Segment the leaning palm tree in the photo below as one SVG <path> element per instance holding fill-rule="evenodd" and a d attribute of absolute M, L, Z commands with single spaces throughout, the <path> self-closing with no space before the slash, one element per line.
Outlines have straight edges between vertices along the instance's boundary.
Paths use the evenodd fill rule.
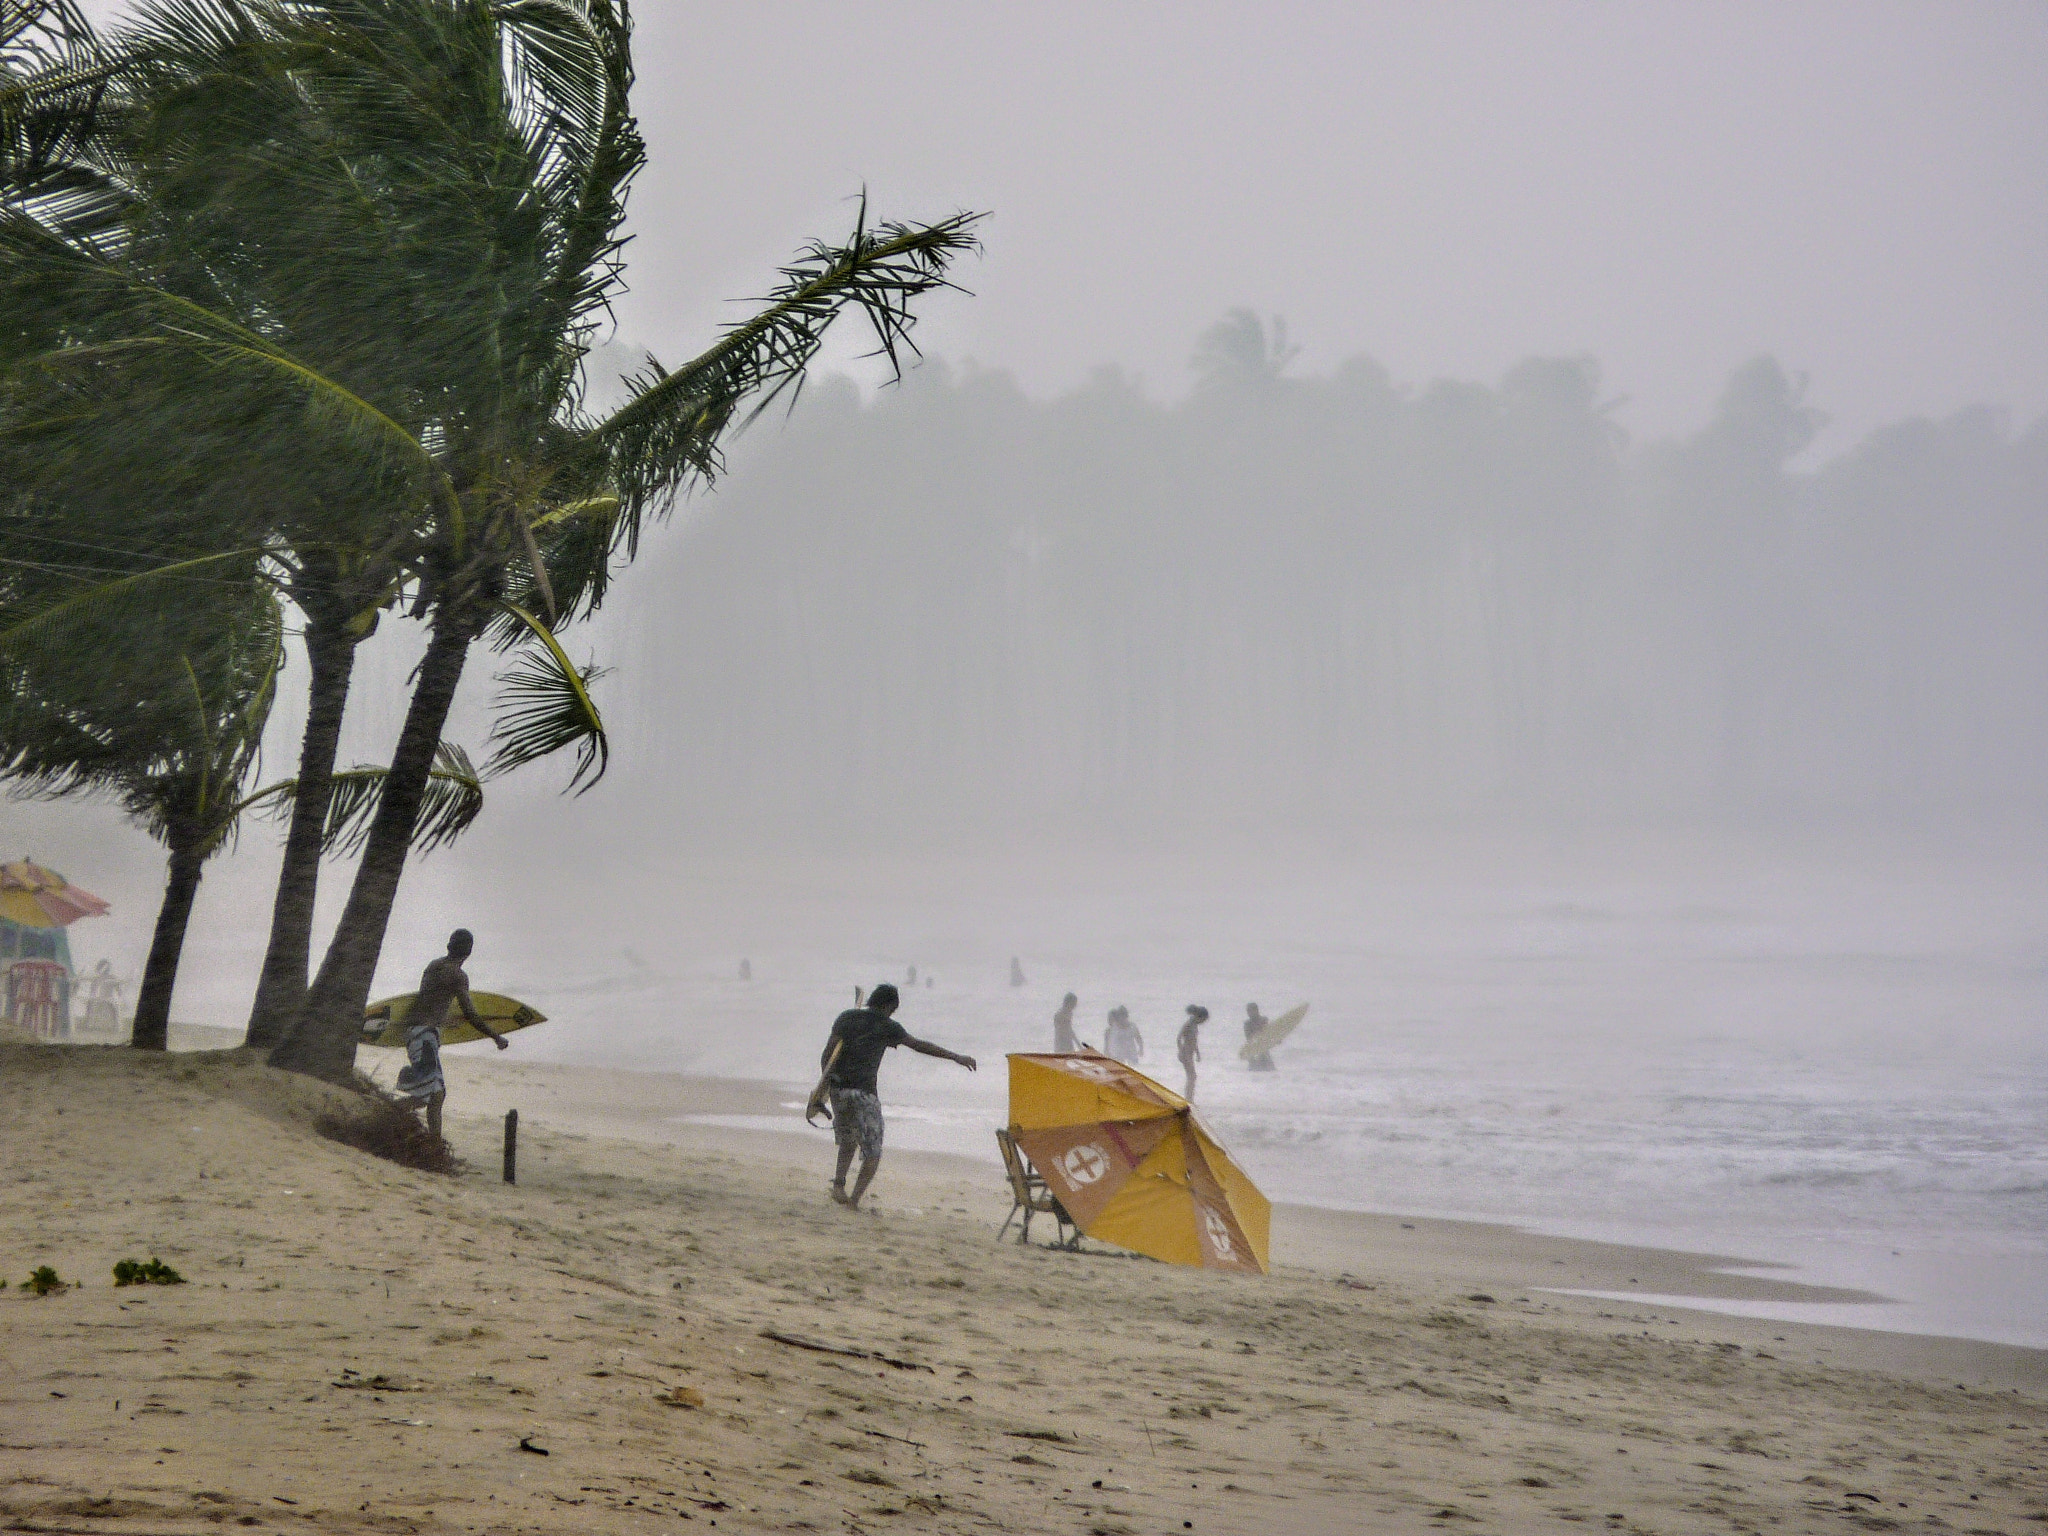
<path fill-rule="evenodd" d="M 858 223 L 846 243 L 813 246 L 786 270 L 760 312 L 680 369 L 649 366 L 618 413 L 597 419 L 581 408 L 582 357 L 618 290 L 625 191 L 644 153 L 628 104 L 632 75 L 628 16 L 614 0 L 157 0 L 119 44 L 140 208 L 126 246 L 89 245 L 48 226 L 0 231 L 0 262 L 11 256 L 44 305 L 72 305 L 98 333 L 205 363 L 214 376 L 260 381 L 297 405 L 300 438 L 373 465 L 399 483 L 370 512 L 350 554 L 383 560 L 394 598 L 430 627 L 430 641 L 345 911 L 304 1007 L 272 1059 L 330 1077 L 344 1077 L 443 723 L 475 642 L 526 638 L 533 659 L 520 678 L 529 695 L 497 741 L 498 771 L 573 742 L 582 746 L 575 782 L 583 787 L 604 769 L 604 747 L 586 684 L 553 631 L 601 603 L 613 564 L 636 551 L 645 522 L 718 473 L 720 440 L 754 409 L 797 384 L 837 315 L 860 311 L 892 362 L 909 340 L 913 300 L 947 284 L 948 265 L 973 244 L 968 215 L 920 227 Z M 204 287 L 161 281 L 136 255 L 165 249 L 204 275 Z"/>
<path fill-rule="evenodd" d="M 146 514 L 98 543 L 99 572 L 127 583 L 136 600 L 173 595 L 191 562 L 131 571 L 119 557 L 186 545 L 199 508 L 206 545 L 257 545 L 298 613 L 309 667 L 309 703 L 271 937 L 251 1021 L 251 1043 L 272 1045 L 304 999 L 324 821 L 355 654 L 393 598 L 403 563 L 391 542 L 415 496 L 404 476 L 352 454 L 314 452 L 332 421 L 307 422 L 308 400 L 277 390 L 274 380 L 195 365 L 189 351 L 153 358 L 142 344 L 176 335 L 181 311 L 202 323 L 255 325 L 316 355 L 344 346 L 361 313 L 323 303 L 326 285 L 272 286 L 254 281 L 243 247 L 275 244 L 278 187 L 261 185 L 207 186 L 191 169 L 208 145 L 177 120 L 193 81 L 263 38 L 254 13 L 204 5 L 150 20 L 115 46 L 95 35 L 68 0 L 27 0 L 0 42 L 11 76 L 0 89 L 0 337 L 12 329 L 19 343 L 0 357 L 0 472 L 12 447 L 16 472 L 0 483 L 57 485 L 73 493 L 81 476 L 105 486 L 128 477 Z M 236 130 L 249 142 L 250 113 L 269 113 L 272 137 L 315 127 L 258 80 L 237 104 Z M 158 494 L 169 477 L 204 491 L 189 502 Z M 291 218 L 312 226 L 305 193 L 291 200 Z M 61 540 L 26 552 L 50 558 L 78 547 Z M 347 221 L 328 220 L 322 237 L 335 242 Z M 328 190 L 347 179 L 337 164 Z"/>
<path fill-rule="evenodd" d="M 118 563 L 140 561 L 117 547 L 122 523 L 149 523 L 146 504 L 94 508 L 91 477 L 79 471 L 68 479 L 72 498 L 61 504 L 30 486 L 0 500 L 0 566 L 0 779 L 15 796 L 52 798 L 84 794 L 114 800 L 167 848 L 170 871 L 139 993 L 133 1041 L 140 1048 L 163 1049 L 185 934 L 205 863 L 234 842 L 245 815 L 274 814 L 293 803 L 297 786 L 290 780 L 251 791 L 283 651 L 283 619 L 275 580 L 261 551 L 155 565 L 123 577 Z M 452 841 L 482 810 L 482 778 L 459 746 L 442 743 L 413 832 L 422 851 Z M 360 847 L 388 774 L 380 767 L 362 764 L 335 776 L 320 841 L 331 852 Z M 159 487 L 160 498 L 175 505 L 190 496 L 173 483 Z M 132 489 L 132 478 L 116 475 L 115 485 Z"/>
<path fill-rule="evenodd" d="M 168 850 L 168 879 L 139 993 L 132 1043 L 141 1048 L 164 1049 L 180 955 L 204 865 L 227 841 L 244 806 L 244 784 L 257 764 L 282 652 L 282 614 L 268 589 L 247 579 L 187 601 L 178 615 L 131 613 L 118 630 L 123 644 L 119 674 L 56 647 L 30 660 L 14 652 L 0 669 L 0 773 L 17 793 L 51 796 L 94 792 L 113 797 Z"/>

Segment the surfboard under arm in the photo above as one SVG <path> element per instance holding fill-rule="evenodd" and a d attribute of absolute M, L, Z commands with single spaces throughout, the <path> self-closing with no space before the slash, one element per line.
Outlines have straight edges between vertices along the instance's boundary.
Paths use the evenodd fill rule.
<path fill-rule="evenodd" d="M 830 1122 L 829 1089 L 831 1074 L 845 1043 L 843 1038 L 834 1042 L 826 1061 L 819 1080 L 806 1103 L 805 1114 L 807 1124 L 814 1123 L 814 1116 L 822 1112 Z"/>

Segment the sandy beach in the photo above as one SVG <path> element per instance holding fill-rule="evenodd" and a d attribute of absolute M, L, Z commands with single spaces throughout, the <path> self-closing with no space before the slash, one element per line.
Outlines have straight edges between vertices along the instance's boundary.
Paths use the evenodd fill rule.
<path fill-rule="evenodd" d="M 640 1531 L 678 1520 L 739 1531 L 1293 1532 L 1601 1528 L 1641 1532 L 1921 1529 L 2019 1533 L 2048 1523 L 2048 1354 L 1960 1341 L 1729 1318 L 1670 1304 L 1664 1296 L 1856 1300 L 1718 1266 L 1738 1259 L 1538 1238 L 1507 1227 L 1278 1208 L 1274 1274 L 1261 1280 L 1175 1269 L 1096 1248 L 1070 1253 L 995 1241 L 1009 1199 L 990 1169 L 969 1159 L 892 1155 L 864 1214 L 825 1201 L 830 1143 L 686 1118 L 781 1113 L 786 1086 L 451 1059 L 450 1132 L 468 1170 L 455 1178 L 406 1171 L 312 1134 L 311 1119 L 338 1096 L 229 1052 L 170 1054 L 0 1045 L 6 1179 L 0 1219 L 0 1528 L 27 1531 Z M 183 1287 L 115 1288 L 111 1265 L 157 1256 L 184 1273 Z M 521 1109 L 520 1183 L 498 1179 L 499 1115 Z M 77 1286 L 43 1298 L 18 1288 L 43 1263 Z M 1559 1295 L 1559 1290 L 1656 1293 L 1655 1302 Z"/>

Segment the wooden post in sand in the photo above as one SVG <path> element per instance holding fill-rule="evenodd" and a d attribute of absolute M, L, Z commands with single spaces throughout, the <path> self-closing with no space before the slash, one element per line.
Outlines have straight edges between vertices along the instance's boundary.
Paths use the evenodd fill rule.
<path fill-rule="evenodd" d="M 503 1181 L 509 1184 L 516 1184 L 516 1156 L 517 1152 L 518 1112 L 515 1108 L 507 1111 L 504 1124 Z"/>

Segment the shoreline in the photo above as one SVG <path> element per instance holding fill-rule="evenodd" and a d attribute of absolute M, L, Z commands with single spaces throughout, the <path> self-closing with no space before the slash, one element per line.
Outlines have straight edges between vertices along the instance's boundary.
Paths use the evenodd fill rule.
<path fill-rule="evenodd" d="M 1685 1326 L 1757 1349 L 1803 1341 L 1813 1358 L 1935 1379 L 2048 1390 L 2048 1349 L 1948 1333 L 1889 1327 L 1866 1318 L 1851 1321 L 1752 1311 L 1762 1307 L 1879 1308 L 1901 1304 L 1874 1291 L 1811 1283 L 1772 1273 L 1793 1267 L 1775 1260 L 1557 1235 L 1508 1222 L 1352 1210 L 1274 1202 L 1273 1264 L 1335 1277 L 1371 1272 L 1411 1284 L 1447 1283 L 1466 1293 L 1533 1295 L 1593 1317 L 1641 1322 L 1681 1312 Z M 480 1123 L 519 1107 L 523 1131 L 540 1122 L 567 1133 L 710 1154 L 740 1154 L 759 1163 L 815 1173 L 821 1197 L 831 1164 L 830 1135 L 806 1130 L 784 1106 L 807 1089 L 770 1081 L 549 1063 L 518 1063 L 452 1049 L 443 1058 L 450 1085 L 449 1117 Z M 890 1149 L 872 1199 L 887 1209 L 922 1209 L 966 1186 L 1008 1205 L 999 1163 L 953 1152 Z M 388 1083 L 402 1053 L 365 1047 L 360 1064 Z M 791 1122 L 788 1128 L 764 1129 L 729 1122 L 765 1119 Z"/>

